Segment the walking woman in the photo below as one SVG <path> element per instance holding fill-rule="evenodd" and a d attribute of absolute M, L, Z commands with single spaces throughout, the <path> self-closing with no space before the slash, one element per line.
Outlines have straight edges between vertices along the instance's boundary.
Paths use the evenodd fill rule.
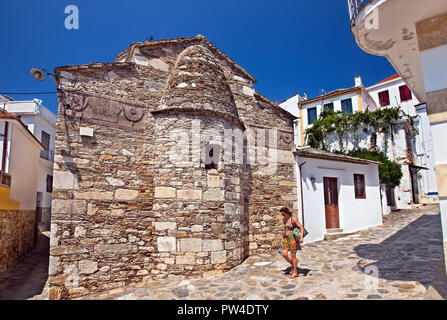
<path fill-rule="evenodd" d="M 284 230 L 283 237 L 284 239 L 282 247 L 282 256 L 292 265 L 292 269 L 290 278 L 293 279 L 298 277 L 298 261 L 296 256 L 296 252 L 300 245 L 303 241 L 303 233 L 304 229 L 300 222 L 298 221 L 296 217 L 292 216 L 292 212 L 286 207 L 283 207 L 280 211 L 283 217 L 284 226 Z M 298 227 L 300 231 L 300 236 L 298 242 L 296 240 L 293 232 L 295 227 Z M 290 257 L 288 256 L 290 251 Z"/>

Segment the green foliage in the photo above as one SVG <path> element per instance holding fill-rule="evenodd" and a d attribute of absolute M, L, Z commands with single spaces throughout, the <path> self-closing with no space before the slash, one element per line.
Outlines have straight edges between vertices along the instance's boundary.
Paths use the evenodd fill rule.
<path fill-rule="evenodd" d="M 379 169 L 379 177 L 381 182 L 391 187 L 395 187 L 399 185 L 403 175 L 401 165 L 395 162 L 389 160 L 383 153 L 376 151 L 370 151 L 366 149 L 360 149 L 356 150 L 350 151 L 347 155 L 363 159 L 375 161 L 380 162 Z"/>
<path fill-rule="evenodd" d="M 306 136 L 307 144 L 314 148 L 327 150 L 325 139 L 330 133 L 335 132 L 338 138 L 340 148 L 334 152 L 348 155 L 364 159 L 380 162 L 379 169 L 379 175 L 381 182 L 392 187 L 398 186 L 403 175 L 401 165 L 388 159 L 384 153 L 376 151 L 370 151 L 366 149 L 361 149 L 345 152 L 343 144 L 343 136 L 351 131 L 357 144 L 358 140 L 357 132 L 362 127 L 371 126 L 385 134 L 388 133 L 392 123 L 401 119 L 400 107 L 384 108 L 373 111 L 356 112 L 352 114 L 347 114 L 342 111 L 338 111 L 326 110 L 322 111 L 318 119 L 314 122 L 313 126 L 306 130 Z M 414 120 L 409 116 L 410 123 L 413 128 L 413 134 L 415 133 L 414 124 Z M 387 138 L 384 143 L 388 143 Z"/>
<path fill-rule="evenodd" d="M 400 111 L 400 107 L 395 107 L 391 108 L 383 108 L 373 111 L 356 112 L 352 114 L 347 114 L 342 111 L 338 111 L 326 110 L 322 111 L 319 117 L 310 128 L 306 129 L 306 136 L 307 144 L 314 148 L 323 149 L 327 149 L 325 142 L 325 138 L 332 132 L 336 132 L 339 140 L 340 147 L 340 151 L 343 152 L 343 142 L 342 140 L 345 133 L 352 132 L 356 140 L 358 139 L 357 134 L 358 129 L 364 126 L 372 126 L 376 128 L 381 128 L 382 132 L 388 133 L 391 123 L 401 119 Z"/>

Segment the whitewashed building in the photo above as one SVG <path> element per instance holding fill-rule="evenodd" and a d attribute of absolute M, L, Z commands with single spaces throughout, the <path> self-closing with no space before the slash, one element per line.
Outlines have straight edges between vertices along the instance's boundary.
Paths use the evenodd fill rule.
<path fill-rule="evenodd" d="M 376 132 L 374 127 L 362 128 L 357 132 L 355 140 L 353 135 L 345 135 L 343 145 L 346 151 L 361 148 L 368 149 L 372 148 L 382 152 L 390 159 L 402 165 L 403 177 L 399 186 L 395 188 L 383 187 L 385 212 L 397 209 L 406 209 L 411 208 L 413 204 L 434 202 L 437 198 L 436 175 L 434 165 L 433 147 L 426 109 L 412 93 L 400 76 L 395 75 L 365 89 L 361 78 L 358 74 L 355 78 L 355 86 L 347 89 L 338 89 L 323 95 L 310 99 L 297 94 L 281 103 L 281 107 L 296 114 L 298 118 L 295 122 L 295 145 L 299 147 L 306 144 L 305 137 L 306 130 L 312 126 L 324 109 L 329 109 L 348 113 L 361 112 L 367 109 L 373 111 L 379 108 L 394 107 L 400 106 L 403 111 L 405 120 L 393 123 L 391 127 L 391 133 Z M 340 150 L 340 143 L 335 132 L 327 137 L 326 142 L 330 151 Z M 413 129 L 407 116 L 414 117 L 414 126 L 418 134 L 414 135 Z"/>
<path fill-rule="evenodd" d="M 432 202 L 437 200 L 438 192 L 436 178 L 435 161 L 431 131 L 426 104 L 420 102 L 404 81 L 400 75 L 394 75 L 367 88 L 369 93 L 379 107 L 383 108 L 399 106 L 405 114 L 414 117 L 414 125 L 418 132 L 415 138 L 415 165 L 421 168 L 426 168 L 414 173 L 419 177 L 413 182 L 418 185 L 414 186 L 421 202 Z"/>
<path fill-rule="evenodd" d="M 52 191 L 53 171 L 54 149 L 56 126 L 56 115 L 43 106 L 40 100 L 35 99 L 31 101 L 11 101 L 0 103 L 1 107 L 7 111 L 18 116 L 28 129 L 42 144 L 46 149 L 41 151 L 38 160 L 38 182 L 36 195 L 35 195 L 39 220 L 48 231 L 50 226 Z"/>
<path fill-rule="evenodd" d="M 294 153 L 297 166 L 298 200 L 300 212 L 299 219 L 309 233 L 305 239 L 305 243 L 326 239 L 332 239 L 374 226 L 381 225 L 383 212 L 378 167 L 379 163 L 306 147 L 299 147 Z"/>
<path fill-rule="evenodd" d="M 403 8 L 403 1 L 397 0 L 348 0 L 351 30 L 359 47 L 369 53 L 386 57 L 412 90 L 420 101 L 427 104 L 427 111 L 430 123 L 435 157 L 436 173 L 441 212 L 441 221 L 444 238 L 444 260 L 440 265 L 438 276 L 434 278 L 440 283 L 432 285 L 445 293 L 447 262 L 447 151 L 445 139 L 447 131 L 447 7 L 447 1 L 434 0 L 414 1 L 406 1 Z"/>
<path fill-rule="evenodd" d="M 0 172 L 1 176 L 0 183 L 0 210 L 11 210 L 30 211 L 35 212 L 36 208 L 36 200 L 38 172 L 38 160 L 40 151 L 46 149 L 32 134 L 16 115 L 1 111 L 0 114 L 0 134 L 1 138 L 0 145 L 0 162 L 1 168 Z"/>
<path fill-rule="evenodd" d="M 368 93 L 366 89 L 363 85 L 361 77 L 358 74 L 355 78 L 355 86 L 350 88 L 342 89 L 338 89 L 311 99 L 307 99 L 306 95 L 302 96 L 297 94 L 280 103 L 279 106 L 298 117 L 296 121 L 295 141 L 297 146 L 301 146 L 305 145 L 305 133 L 306 129 L 310 128 L 320 115 L 324 109 L 330 109 L 334 111 L 344 111 L 348 114 L 368 109 L 371 111 L 378 109 L 376 103 Z"/>

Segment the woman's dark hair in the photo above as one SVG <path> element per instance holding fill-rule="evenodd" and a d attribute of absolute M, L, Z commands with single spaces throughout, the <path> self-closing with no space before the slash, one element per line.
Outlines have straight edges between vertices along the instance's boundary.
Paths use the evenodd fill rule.
<path fill-rule="evenodd" d="M 284 207 L 280 209 L 280 212 L 286 213 L 290 215 L 292 215 L 292 213 L 288 207 Z"/>

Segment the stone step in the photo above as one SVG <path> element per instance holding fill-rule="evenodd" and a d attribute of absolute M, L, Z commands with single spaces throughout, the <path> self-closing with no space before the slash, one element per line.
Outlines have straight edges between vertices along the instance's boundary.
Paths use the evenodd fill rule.
<path fill-rule="evenodd" d="M 343 229 L 337 228 L 333 228 L 335 229 L 326 229 L 326 233 L 328 234 L 337 233 L 343 233 Z"/>
<path fill-rule="evenodd" d="M 348 233 L 341 232 L 339 233 L 326 233 L 324 237 L 324 240 L 335 240 L 344 237 L 354 234 L 354 232 Z"/>

